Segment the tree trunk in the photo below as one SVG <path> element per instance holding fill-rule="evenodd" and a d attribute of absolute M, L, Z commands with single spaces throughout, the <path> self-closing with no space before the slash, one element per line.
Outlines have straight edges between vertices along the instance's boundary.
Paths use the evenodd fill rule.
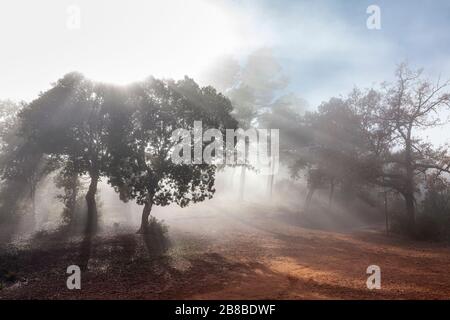
<path fill-rule="evenodd" d="M 329 209 L 331 209 L 334 193 L 335 186 L 334 179 L 332 179 L 330 183 L 330 187 L 329 200 L 328 205 Z"/>
<path fill-rule="evenodd" d="M 406 209 L 408 228 L 409 232 L 413 232 L 415 227 L 415 212 L 414 181 L 414 172 L 412 160 L 412 148 L 411 133 L 411 129 L 409 129 L 405 145 L 405 153 L 406 173 L 405 190 L 404 194 Z"/>
<path fill-rule="evenodd" d="M 415 205 L 414 203 L 415 201 L 413 193 L 406 193 L 404 196 L 405 200 L 408 228 L 409 232 L 413 232 L 415 225 Z"/>
<path fill-rule="evenodd" d="M 98 181 L 99 178 L 98 175 L 91 175 L 91 180 L 88 191 L 86 195 L 87 209 L 87 215 L 86 234 L 93 234 L 97 231 L 98 221 L 96 202 L 95 196 L 96 196 Z"/>
<path fill-rule="evenodd" d="M 384 194 L 384 202 L 385 220 L 386 234 L 389 235 L 389 223 L 388 206 L 388 202 L 387 191 L 385 191 Z"/>
<path fill-rule="evenodd" d="M 405 190 L 404 195 L 406 210 L 408 229 L 413 232 L 415 225 L 415 203 L 413 179 L 413 175 L 412 171 L 408 165 L 407 170 L 406 183 L 406 192 Z"/>
<path fill-rule="evenodd" d="M 149 199 L 145 204 L 143 210 L 141 220 L 141 224 L 140 228 L 137 233 L 142 234 L 146 234 L 148 231 L 148 226 L 149 218 L 153 204 L 151 199 Z"/>
<path fill-rule="evenodd" d="M 305 200 L 304 213 L 307 213 L 309 210 L 312 200 L 313 195 L 315 191 L 315 188 L 309 188 L 308 191 L 307 195 Z"/>

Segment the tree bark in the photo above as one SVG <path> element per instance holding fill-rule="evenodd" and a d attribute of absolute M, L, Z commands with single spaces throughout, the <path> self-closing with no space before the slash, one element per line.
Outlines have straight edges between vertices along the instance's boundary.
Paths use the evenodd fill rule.
<path fill-rule="evenodd" d="M 414 195 L 411 193 L 405 193 L 404 198 L 405 198 L 406 210 L 408 227 L 409 231 L 413 232 L 415 225 L 415 206 L 414 201 L 415 203 Z"/>
<path fill-rule="evenodd" d="M 406 212 L 407 218 L 408 228 L 410 232 L 413 232 L 415 225 L 415 212 L 414 179 L 414 170 L 412 160 L 412 148 L 411 133 L 411 129 L 408 130 L 407 138 L 405 144 L 405 156 L 406 170 L 405 189 L 404 196 L 406 208 Z"/>
<path fill-rule="evenodd" d="M 141 219 L 141 224 L 140 228 L 137 233 L 142 234 L 146 234 L 148 231 L 148 226 L 149 218 L 153 204 L 151 199 L 147 200 L 144 206 Z"/>
<path fill-rule="evenodd" d="M 91 180 L 88 191 L 85 198 L 87 203 L 87 215 L 86 234 L 95 234 L 97 230 L 98 224 L 98 218 L 95 195 L 96 195 L 99 176 L 95 174 L 91 175 Z"/>
<path fill-rule="evenodd" d="M 389 221 L 388 204 L 388 200 L 387 191 L 385 191 L 384 194 L 384 202 L 385 220 L 386 234 L 389 235 Z"/>

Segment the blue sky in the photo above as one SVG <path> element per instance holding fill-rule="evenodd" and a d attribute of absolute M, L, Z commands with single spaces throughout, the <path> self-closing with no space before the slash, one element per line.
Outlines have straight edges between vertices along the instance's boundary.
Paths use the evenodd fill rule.
<path fill-rule="evenodd" d="M 38 1 L 16 0 L 2 0 L 0 14 L 0 38 L 2 42 L 0 53 L 0 98 L 30 101 L 65 73 L 76 70 L 96 80 L 123 83 L 139 80 L 151 74 L 160 77 L 180 78 L 186 74 L 200 80 L 202 73 L 222 55 L 230 55 L 242 59 L 258 48 L 271 48 L 290 81 L 288 89 L 308 101 L 312 108 L 322 101 L 350 91 L 354 86 L 367 87 L 392 78 L 397 64 L 408 61 L 413 68 L 424 67 L 427 75 L 432 79 L 440 75 L 445 79 L 450 78 L 450 1 L 444 0 L 427 1 L 421 0 L 309 0 L 305 1 L 271 0 L 117 0 L 113 2 L 105 0 L 44 0 Z M 369 5 L 378 5 L 381 10 L 381 30 L 370 30 L 365 26 L 368 15 L 365 11 Z M 67 27 L 70 5 L 80 8 L 80 28 L 72 29 Z M 448 130 L 441 129 L 435 136 L 448 141 Z"/>
<path fill-rule="evenodd" d="M 268 34 L 267 44 L 273 47 L 277 57 L 291 80 L 291 89 L 300 93 L 314 106 L 331 95 L 344 94 L 355 85 L 366 86 L 386 80 L 390 80 L 397 64 L 406 61 L 414 68 L 424 67 L 427 74 L 431 77 L 439 75 L 450 78 L 450 1 L 414 1 L 408 0 L 375 1 L 359 0 L 333 1 L 328 0 L 314 1 L 244 1 L 245 9 L 258 15 L 254 20 L 260 22 L 260 28 Z M 366 12 L 367 6 L 376 4 L 381 8 L 381 30 L 368 30 L 365 22 L 369 16 Z M 241 2 L 236 2 L 236 7 L 242 6 Z"/>
<path fill-rule="evenodd" d="M 450 1 L 442 0 L 427 1 L 419 0 L 307 0 L 303 1 L 273 0 L 176 0 L 158 1 L 130 0 L 106 1 L 72 0 L 31 2 L 24 0 L 3 0 L 0 15 L 0 36 L 3 48 L 0 52 L 0 98 L 8 98 L 29 100 L 66 72 L 77 70 L 100 80 L 127 82 L 152 74 L 157 76 L 180 77 L 186 74 L 196 77 L 207 64 L 222 53 L 243 57 L 259 47 L 271 47 L 290 79 L 290 88 L 315 105 L 329 96 L 347 92 L 354 85 L 366 86 L 388 79 L 392 76 L 396 64 L 407 60 L 413 67 L 424 67 L 430 75 L 450 76 Z M 366 29 L 367 7 L 374 4 L 381 8 L 381 30 Z M 77 30 L 66 29 L 67 9 L 71 4 L 81 9 L 81 28 Z"/>

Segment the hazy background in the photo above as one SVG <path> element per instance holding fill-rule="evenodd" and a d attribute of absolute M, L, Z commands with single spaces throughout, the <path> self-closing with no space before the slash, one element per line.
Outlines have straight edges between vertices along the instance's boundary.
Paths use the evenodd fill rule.
<path fill-rule="evenodd" d="M 290 103 L 298 105 L 299 110 L 314 109 L 324 100 L 348 93 L 354 86 L 367 87 L 392 80 L 396 64 L 406 61 L 414 68 L 424 67 L 430 78 L 450 79 L 450 58 L 448 54 L 450 43 L 450 3 L 446 1 L 328 1 L 233 1 L 179 0 L 157 1 L 130 0 L 124 1 L 14 1 L 2 1 L 0 13 L 0 36 L 2 43 L 0 54 L 0 98 L 30 101 L 64 74 L 76 70 L 95 80 L 124 84 L 144 78 L 151 74 L 157 77 L 180 78 L 187 74 L 203 85 L 210 84 L 223 91 L 238 86 L 243 81 L 252 87 L 272 95 L 267 102 L 284 94 L 295 93 Z M 266 179 L 249 172 L 246 185 L 246 198 L 258 201 L 266 192 Z M 237 195 L 239 171 L 228 172 L 218 181 L 234 200 Z M 369 15 L 366 11 L 369 5 L 378 5 L 381 10 L 381 30 L 369 30 L 365 24 Z M 447 125 L 423 133 L 435 144 L 447 143 L 450 129 Z M 121 204 L 111 190 L 104 186 L 102 194 L 106 203 Z M 41 196 L 43 201 L 50 196 L 47 189 Z M 287 174 L 283 171 L 276 179 L 287 178 Z M 47 212 L 49 208 L 38 208 L 38 212 Z M 79 10 L 79 25 L 75 24 Z M 41 223 L 45 224 L 46 216 Z"/>
<path fill-rule="evenodd" d="M 141 79 L 151 74 L 160 77 L 180 78 L 186 74 L 203 83 L 208 83 L 207 70 L 224 56 L 231 56 L 241 62 L 253 51 L 262 48 L 269 48 L 282 67 L 289 82 L 285 90 L 294 91 L 308 101 L 309 107 L 314 107 L 324 100 L 347 92 L 356 84 L 363 87 L 392 78 L 396 64 L 406 60 L 414 67 L 425 67 L 428 74 L 433 77 L 440 74 L 445 78 L 450 77 L 450 58 L 447 53 L 450 45 L 450 2 L 443 0 L 429 1 L 368 1 L 360 0 L 338 1 L 264 1 L 191 0 L 145 1 L 141 0 L 97 1 L 44 1 L 4 0 L 0 8 L 0 38 L 3 46 L 0 52 L 0 98 L 29 101 L 65 73 L 77 70 L 96 80 L 123 83 Z M 381 30 L 370 30 L 366 28 L 367 7 L 374 4 L 381 8 Z M 80 28 L 67 27 L 72 5 L 80 10 Z M 445 129 L 439 128 L 432 132 L 432 139 L 437 143 L 445 143 Z"/>

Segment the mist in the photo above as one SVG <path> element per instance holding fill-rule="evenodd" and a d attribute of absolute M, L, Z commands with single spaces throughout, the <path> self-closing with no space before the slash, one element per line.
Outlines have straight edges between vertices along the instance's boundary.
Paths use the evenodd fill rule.
<path fill-rule="evenodd" d="M 21 1 L 5 5 L 0 30 L 7 48 L 0 53 L 0 86 L 0 299 L 216 299 L 285 300 L 310 299 L 448 299 L 450 284 L 442 275 L 448 270 L 450 234 L 450 63 L 448 59 L 448 4 L 441 1 L 425 6 L 415 2 L 409 17 L 404 15 L 405 0 L 395 4 L 380 1 L 381 18 L 370 14 L 366 2 L 336 3 L 329 1 L 232 2 L 195 0 L 190 3 L 179 0 L 107 4 L 86 2 L 30 4 L 24 14 Z M 383 270 L 382 285 L 365 279 L 371 270 Z M 68 269 L 79 273 L 82 284 L 70 285 Z M 197 124 L 210 140 L 196 137 Z M 380 20 L 377 28 L 370 27 L 371 18 Z M 204 160 L 207 151 L 214 161 Z"/>

